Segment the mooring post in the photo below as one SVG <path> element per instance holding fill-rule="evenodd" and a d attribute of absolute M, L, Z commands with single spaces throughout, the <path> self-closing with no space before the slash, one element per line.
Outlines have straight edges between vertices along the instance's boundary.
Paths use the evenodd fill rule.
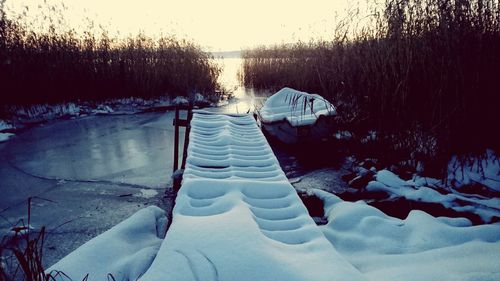
<path fill-rule="evenodd" d="M 174 129 L 174 156 L 173 171 L 175 174 L 175 172 L 178 168 L 178 156 L 179 136 L 179 109 L 177 105 L 175 108 L 175 116 L 173 121 Z"/>
<path fill-rule="evenodd" d="M 187 110 L 188 110 L 187 117 L 187 121 L 186 125 L 184 143 L 183 152 L 183 156 L 182 160 L 181 169 L 184 169 L 185 167 L 187 155 L 187 150 L 189 142 L 190 124 L 192 117 L 192 112 L 193 108 L 192 105 L 190 105 Z"/>
<path fill-rule="evenodd" d="M 173 181 L 173 185 L 174 191 L 178 191 L 180 187 L 182 179 L 183 170 L 185 166 L 186 162 L 187 154 L 187 149 L 189 142 L 190 124 L 192 117 L 192 111 L 193 107 L 191 104 L 188 106 L 176 106 L 175 117 L 173 121 L 174 128 L 174 152 L 173 175 L 172 174 Z M 179 127 L 185 127 L 184 141 L 184 145 L 182 155 L 182 161 L 180 170 L 179 168 Z M 187 119 L 180 119 L 179 112 L 181 110 L 187 110 Z"/>

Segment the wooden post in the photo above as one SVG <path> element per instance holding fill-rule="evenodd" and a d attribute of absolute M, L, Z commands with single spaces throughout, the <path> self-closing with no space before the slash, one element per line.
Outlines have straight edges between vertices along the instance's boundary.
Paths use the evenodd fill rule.
<path fill-rule="evenodd" d="M 179 136 L 179 109 L 177 106 L 175 109 L 175 117 L 173 121 L 174 129 L 174 154 L 173 171 L 175 174 L 175 172 L 178 168 L 178 156 Z"/>
<path fill-rule="evenodd" d="M 188 106 L 176 106 L 175 111 L 175 117 L 173 121 L 174 128 L 174 151 L 173 174 L 173 185 L 174 191 L 178 191 L 180 187 L 182 179 L 182 171 L 178 170 L 179 168 L 179 127 L 185 127 L 184 145 L 183 150 L 182 158 L 181 169 L 184 169 L 186 163 L 187 153 L 187 149 L 189 142 L 190 124 L 192 117 L 192 105 Z M 179 119 L 179 110 L 187 110 L 187 119 Z"/>
<path fill-rule="evenodd" d="M 183 156 L 182 160 L 181 169 L 184 169 L 185 167 L 187 155 L 187 149 L 189 142 L 190 124 L 192 117 L 192 106 L 189 106 L 188 110 L 187 121 L 185 132 L 184 144 L 183 151 Z"/>

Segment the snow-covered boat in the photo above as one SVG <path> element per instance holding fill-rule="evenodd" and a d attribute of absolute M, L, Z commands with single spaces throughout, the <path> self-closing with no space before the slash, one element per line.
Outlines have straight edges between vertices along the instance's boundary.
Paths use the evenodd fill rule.
<path fill-rule="evenodd" d="M 336 109 L 329 101 L 318 95 L 299 91 L 291 88 L 285 87 L 267 99 L 263 106 L 258 113 L 261 126 L 264 131 L 285 143 L 291 144 L 300 142 L 315 141 L 328 137 L 333 128 Z"/>

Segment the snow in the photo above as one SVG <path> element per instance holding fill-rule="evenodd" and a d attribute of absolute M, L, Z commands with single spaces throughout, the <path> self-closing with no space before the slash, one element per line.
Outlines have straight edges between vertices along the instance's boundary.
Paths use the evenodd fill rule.
<path fill-rule="evenodd" d="M 0 142 L 2 142 L 6 141 L 12 137 L 13 136 L 15 135 L 11 133 L 0 133 Z"/>
<path fill-rule="evenodd" d="M 31 106 L 7 106 L 3 109 L 14 117 L 10 120 L 16 123 L 33 123 L 46 121 L 64 117 L 76 118 L 91 115 L 128 114 L 134 114 L 156 108 L 162 108 L 177 105 L 187 105 L 190 101 L 185 97 L 179 96 L 173 99 L 166 96 L 149 99 L 145 99 L 133 97 L 107 100 L 96 104 L 88 102 L 75 103 L 45 104 L 39 104 Z M 203 102 L 208 103 L 201 94 L 196 94 L 193 98 L 195 102 L 201 103 Z M 0 120 L 0 132 L 11 127 L 4 128 L 5 125 L 10 126 L 4 121 Z"/>
<path fill-rule="evenodd" d="M 7 122 L 3 120 L 0 120 L 0 132 L 4 130 L 11 129 L 13 128 L 13 126 Z"/>
<path fill-rule="evenodd" d="M 88 280 L 107 280 L 108 274 L 112 274 L 115 280 L 136 280 L 148 269 L 156 255 L 165 234 L 167 224 L 167 220 L 165 212 L 156 206 L 151 206 L 140 210 L 129 218 L 102 234 L 92 239 L 49 268 L 46 272 L 51 272 L 55 275 L 59 271 L 64 273 L 72 280 L 83 280 L 88 273 Z M 56 280 L 69 280 L 60 274 Z"/>
<path fill-rule="evenodd" d="M 404 181 L 398 177 L 398 176 L 391 172 L 387 170 L 382 170 L 377 173 L 376 177 L 377 181 L 389 187 L 397 188 L 403 186 L 413 186 L 412 184 Z"/>
<path fill-rule="evenodd" d="M 263 122 L 274 122 L 284 120 L 288 121 L 293 126 L 313 125 L 319 117 L 322 116 L 336 115 L 336 109 L 330 102 L 318 95 L 299 91 L 286 87 L 285 87 L 267 99 L 260 112 L 261 118 Z"/>
<path fill-rule="evenodd" d="M 371 130 L 367 132 L 369 133 L 365 136 L 365 137 L 361 139 L 361 143 L 365 144 L 369 142 L 374 141 L 377 139 L 377 132 L 372 130 Z"/>
<path fill-rule="evenodd" d="M 500 280 L 500 271 L 498 265 L 500 258 L 500 224 L 471 226 L 470 220 L 460 218 L 435 218 L 422 211 L 412 211 L 405 220 L 389 217 L 377 209 L 362 202 L 346 202 L 334 195 L 320 190 L 315 190 L 315 194 L 324 201 L 325 214 L 328 219 L 328 224 L 320 227 L 324 234 L 340 254 L 344 257 L 370 280 Z"/>
<path fill-rule="evenodd" d="M 82 110 L 80 105 L 79 106 L 74 103 L 64 103 L 60 104 L 51 105 L 47 104 L 41 104 L 35 105 L 28 107 L 23 107 L 10 109 L 20 118 L 26 120 L 33 119 L 37 121 L 42 120 L 49 120 L 63 116 L 79 116 Z"/>
<path fill-rule="evenodd" d="M 476 158 L 467 159 L 462 162 L 456 156 L 452 158 L 448 166 L 448 180 L 455 188 L 460 189 L 462 186 L 470 184 L 479 183 L 493 190 L 500 191 L 500 161 L 493 150 L 487 150 L 485 157 L 482 159 L 475 157 Z"/>
<path fill-rule="evenodd" d="M 153 198 L 157 195 L 158 195 L 158 191 L 154 189 L 140 189 L 140 193 L 135 194 L 134 196 L 148 199 Z"/>
<path fill-rule="evenodd" d="M 454 193 L 442 194 L 432 188 L 422 184 L 437 184 L 437 180 L 417 178 L 416 180 L 412 180 L 404 181 L 393 173 L 387 170 L 382 170 L 377 172 L 375 181 L 368 182 L 366 189 L 373 192 L 380 191 L 388 193 L 391 198 L 395 198 L 402 197 L 414 201 L 442 204 L 444 207 L 452 209 L 459 212 L 471 212 L 480 216 L 483 221 L 490 222 L 495 217 L 500 217 L 500 198 L 488 198 L 475 195 L 469 195 L 456 192 Z"/>
<path fill-rule="evenodd" d="M 204 96 L 199 93 L 195 93 L 193 100 L 195 104 L 202 103 L 208 103 L 208 101 Z"/>
<path fill-rule="evenodd" d="M 15 128 L 12 125 L 5 121 L 4 120 L 0 120 L 0 142 L 2 142 L 6 141 L 14 135 L 13 133 L 3 132 L 3 131 Z"/>
<path fill-rule="evenodd" d="M 336 139 L 341 140 L 348 140 L 352 139 L 353 136 L 351 132 L 347 131 L 337 131 L 335 134 Z"/>
<path fill-rule="evenodd" d="M 358 271 L 343 259 L 325 238 L 308 213 L 297 194 L 286 178 L 270 148 L 251 115 L 213 115 L 198 110 L 193 116 L 186 169 L 173 213 L 173 221 L 166 238 L 150 268 L 139 280 L 346 280 L 365 280 Z"/>
<path fill-rule="evenodd" d="M 172 100 L 172 104 L 175 105 L 185 105 L 189 104 L 189 102 L 187 98 L 182 96 L 178 96 Z"/>
<path fill-rule="evenodd" d="M 97 114 L 109 114 L 114 112 L 114 110 L 112 108 L 107 105 L 100 104 L 96 109 L 92 110 L 92 113 Z"/>
<path fill-rule="evenodd" d="M 23 237 L 32 232 L 36 230 L 34 226 L 30 224 L 26 225 L 23 220 L 19 220 L 16 225 L 12 226 L 7 229 L 1 229 L 2 232 L 6 234 L 4 239 L 16 237 Z"/>

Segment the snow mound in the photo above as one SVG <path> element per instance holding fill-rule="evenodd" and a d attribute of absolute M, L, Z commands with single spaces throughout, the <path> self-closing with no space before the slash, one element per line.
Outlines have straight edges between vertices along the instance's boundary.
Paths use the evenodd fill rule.
<path fill-rule="evenodd" d="M 172 104 L 175 105 L 188 105 L 189 103 L 188 99 L 185 97 L 182 96 L 178 96 L 176 97 L 172 100 Z"/>
<path fill-rule="evenodd" d="M 401 179 L 393 173 L 387 170 L 382 170 L 376 173 L 376 180 L 368 183 L 366 190 L 374 192 L 379 191 L 386 192 L 392 198 L 404 197 L 408 200 L 431 203 L 437 203 L 442 205 L 446 208 L 452 209 L 458 212 L 470 212 L 479 215 L 484 222 L 489 222 L 495 217 L 500 217 L 500 198 L 488 198 L 480 196 L 463 194 L 457 192 L 455 193 L 442 194 L 434 189 L 421 184 L 432 184 L 437 180 L 421 180 L 424 178 L 418 178 L 414 180 L 405 181 Z"/>
<path fill-rule="evenodd" d="M 114 111 L 110 106 L 103 104 L 99 104 L 97 108 L 92 110 L 92 113 L 97 114 L 109 114 L 114 112 Z"/>
<path fill-rule="evenodd" d="M 325 116 L 336 115 L 336 109 L 332 104 L 322 97 L 316 94 L 311 94 L 286 87 L 285 87 L 267 99 L 260 112 L 261 121 L 268 123 L 286 120 L 293 126 L 313 125 L 320 116 Z"/>
<path fill-rule="evenodd" d="M 0 132 L 4 130 L 12 129 L 13 127 L 13 126 L 6 122 L 7 121 L 1 120 L 0 121 Z"/>
<path fill-rule="evenodd" d="M 362 202 L 345 202 L 336 196 L 321 190 L 315 190 L 315 194 L 324 201 L 325 214 L 328 218 L 328 224 L 320 227 L 325 235 L 339 253 L 343 256 L 359 270 L 370 280 L 423 280 L 500 280 L 500 271 L 497 264 L 500 259 L 500 224 L 472 226 L 468 219 L 458 218 L 435 218 L 422 211 L 412 211 L 405 220 L 389 217 L 377 209 Z"/>
<path fill-rule="evenodd" d="M 307 210 L 280 168 L 277 160 L 251 115 L 234 116 L 209 114 L 196 110 L 192 120 L 187 162 L 182 185 L 177 197 L 173 215 L 173 221 L 166 238 L 150 268 L 140 279 L 149 281 L 186 280 L 325 280 L 366 280 L 358 271 L 341 257 L 324 236 L 309 215 Z"/>
<path fill-rule="evenodd" d="M 148 199 L 153 198 L 158 195 L 158 191 L 154 189 L 140 189 L 140 193 L 138 193 L 133 196 L 138 197 L 139 197 Z"/>
<path fill-rule="evenodd" d="M 73 280 L 83 280 L 88 273 L 88 280 L 107 280 L 108 274 L 112 274 L 115 280 L 137 280 L 150 266 L 157 253 L 164 236 L 167 224 L 167 220 L 165 212 L 161 209 L 154 206 L 150 206 L 139 211 L 124 221 L 102 234 L 89 241 L 77 249 L 48 269 L 47 272 L 52 272 L 54 276 L 58 271 L 62 272 Z M 68 280 L 64 276 L 58 275 L 58 280 Z"/>
<path fill-rule="evenodd" d="M 0 133 L 0 142 L 2 142 L 6 141 L 12 137 L 13 136 L 15 135 L 12 133 Z"/>

